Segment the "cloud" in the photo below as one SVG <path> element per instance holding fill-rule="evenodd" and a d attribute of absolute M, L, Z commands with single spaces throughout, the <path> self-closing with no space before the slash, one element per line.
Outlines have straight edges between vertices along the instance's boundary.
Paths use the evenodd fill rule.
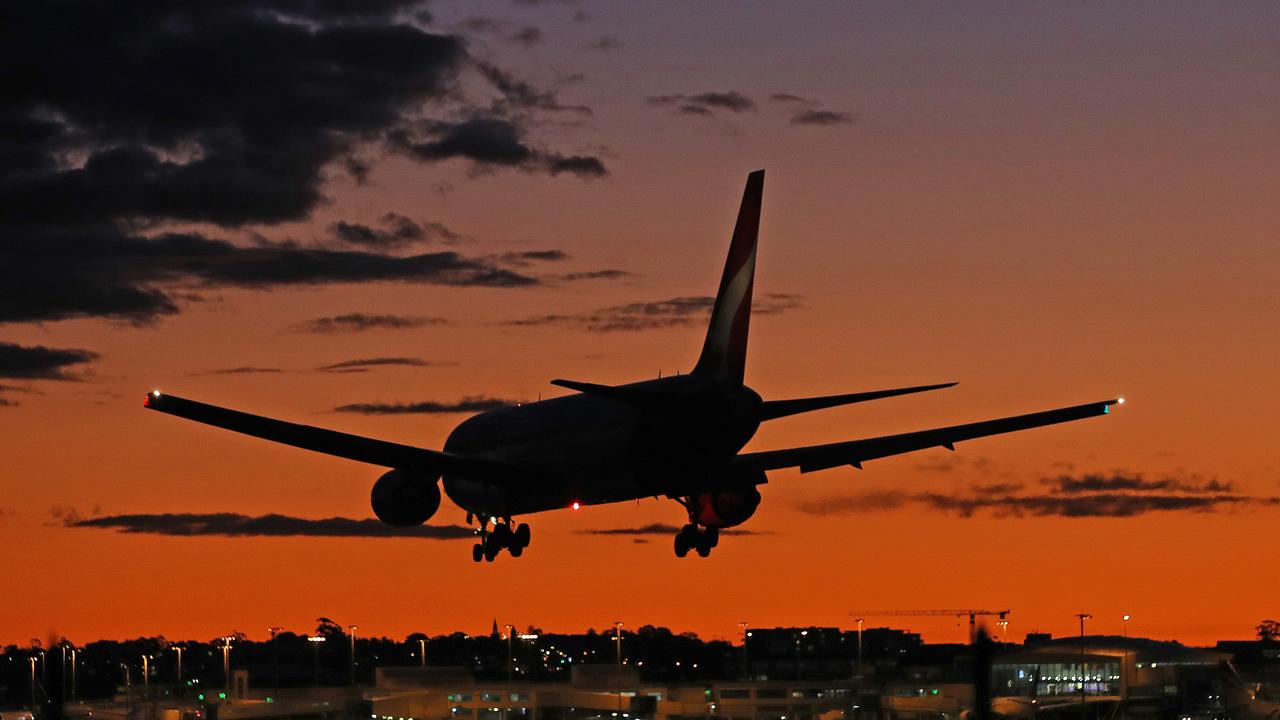
<path fill-rule="evenodd" d="M 854 122 L 854 117 L 848 113 L 823 110 L 803 110 L 794 114 L 790 120 L 790 124 L 804 125 L 827 126 L 841 124 L 850 124 Z"/>
<path fill-rule="evenodd" d="M 274 514 L 251 516 L 234 513 L 196 514 L 192 513 L 138 514 L 112 515 L 85 519 L 73 512 L 59 516 L 67 527 L 108 529 L 127 534 L 147 534 L 192 537 L 196 536 L 257 537 L 265 536 L 282 537 L 312 536 L 317 537 L 356 537 L 387 538 L 398 537 L 443 540 L 473 539 L 474 529 L 457 525 L 424 525 L 406 528 L 387 525 L 377 520 L 336 517 L 320 519 L 310 519 Z"/>
<path fill-rule="evenodd" d="M 366 372 L 372 368 L 385 367 L 432 367 L 436 364 L 419 358 L 405 357 L 376 357 L 349 360 L 322 366 L 316 369 L 323 372 L 341 373 Z"/>
<path fill-rule="evenodd" d="M 354 413 L 370 415 L 424 414 L 475 413 L 519 405 L 520 401 L 482 396 L 469 396 L 455 402 L 424 401 L 407 403 L 398 402 L 392 403 L 358 403 L 343 405 L 335 408 L 333 412 Z"/>
<path fill-rule="evenodd" d="M 776 93 L 769 96 L 771 101 L 793 108 L 793 113 L 790 118 L 790 123 L 794 125 L 827 126 L 854 123 L 857 119 L 855 115 L 845 112 L 839 112 L 822 109 L 820 101 L 791 93 Z"/>
<path fill-rule="evenodd" d="M 686 296 L 657 301 L 641 302 L 604 308 L 581 314 L 552 314 L 509 321 L 505 324 L 516 326 L 562 325 L 579 327 L 592 332 L 637 331 L 662 328 L 698 325 L 705 323 L 714 305 L 714 296 Z M 777 293 L 764 295 L 753 304 L 753 314 L 760 315 L 778 314 L 799 307 L 802 299 L 800 295 Z"/>
<path fill-rule="evenodd" d="M 99 358 L 98 354 L 87 350 L 38 346 L 26 346 L 0 341 L 0 378 L 35 380 L 57 380 L 66 381 L 79 379 L 67 372 L 70 367 L 91 362 Z"/>
<path fill-rule="evenodd" d="M 391 329 L 396 330 L 417 328 L 429 325 L 447 324 L 445 319 L 436 317 L 365 313 L 357 313 L 318 318 L 293 326 L 295 331 L 323 334 L 346 333 L 354 333 L 377 329 Z"/>
<path fill-rule="evenodd" d="M 756 110 L 756 103 L 749 97 L 736 91 L 708 92 L 697 94 L 674 94 L 648 97 L 647 102 L 651 105 L 673 107 L 678 113 L 697 115 L 708 115 L 721 110 L 737 114 Z"/>
<path fill-rule="evenodd" d="M 280 373 L 284 371 L 279 368 L 268 367 L 240 366 L 209 371 L 203 374 L 210 375 L 227 375 L 250 374 L 261 374 Z"/>
<path fill-rule="evenodd" d="M 585 45 L 586 49 L 604 53 L 612 52 L 622 48 L 622 44 L 616 37 L 609 35 L 604 35 Z"/>
<path fill-rule="evenodd" d="M 607 279 L 619 279 L 627 277 L 632 277 L 633 273 L 618 269 L 601 269 L 603 270 L 573 272 L 560 275 L 558 279 L 569 281 Z"/>
<path fill-rule="evenodd" d="M 424 243 L 438 240 L 452 244 L 468 238 L 450 229 L 442 223 L 435 222 L 421 223 L 396 213 L 386 213 L 379 221 L 380 227 L 374 227 L 362 224 L 340 221 L 330 225 L 329 229 L 334 238 L 345 244 L 369 248 L 394 249 L 417 243 Z"/>
<path fill-rule="evenodd" d="M 577 530 L 577 534 L 611 536 L 672 536 L 680 532 L 681 528 L 677 526 L 661 523 L 653 523 L 634 527 L 606 528 L 592 528 Z M 734 528 L 720 530 L 721 535 L 759 535 L 765 533 Z"/>
<path fill-rule="evenodd" d="M 511 41 L 530 47 L 540 44 L 544 38 L 544 32 L 535 26 L 526 26 L 509 37 Z"/>
<path fill-rule="evenodd" d="M 973 486 L 966 491 L 947 493 L 927 491 L 915 493 L 897 490 L 871 490 L 856 494 L 801 503 L 798 507 L 802 512 L 818 515 L 888 511 L 912 506 L 965 517 L 987 510 L 997 517 L 1012 517 L 1123 518 L 1158 512 L 1191 512 L 1206 513 L 1229 509 L 1280 507 L 1280 497 L 1260 497 L 1234 493 L 1232 483 L 1180 478 L 1147 481 L 1137 474 L 1062 476 L 1041 481 L 1051 489 L 1044 493 L 1027 493 L 1023 484 L 1011 483 Z"/>
<path fill-rule="evenodd" d="M 402 152 L 422 161 L 435 162 L 456 158 L 471 161 L 475 170 L 490 167 L 508 167 L 530 172 L 541 172 L 553 175 L 568 173 L 584 178 L 602 177 L 608 174 L 603 162 L 595 156 L 567 156 L 534 148 L 523 140 L 524 130 L 516 123 L 505 118 L 478 116 L 457 122 L 429 121 L 418 124 L 416 133 L 399 132 L 392 136 L 392 143 Z"/>
<path fill-rule="evenodd" d="M 95 316 L 143 324 L 178 312 L 187 296 L 174 290 L 186 286 L 271 287 L 383 280 L 506 287 L 531 284 L 535 281 L 452 253 L 394 257 L 377 252 L 310 249 L 270 241 L 247 247 L 209 228 L 233 229 L 306 220 L 322 202 L 331 168 L 345 169 L 360 181 L 368 174 L 371 157 L 402 147 L 427 117 L 457 117 L 477 106 L 464 79 L 475 72 L 505 99 L 486 118 L 508 126 L 528 155 L 520 159 L 474 152 L 469 157 L 476 166 L 593 177 L 606 174 L 600 158 L 552 152 L 523 137 L 538 123 L 533 113 L 577 109 L 470 56 L 461 37 L 426 30 L 406 18 L 422 18 L 420 4 L 409 0 L 374 0 L 360 3 L 284 0 L 231 0 L 210 2 L 143 3 L 127 12 L 101 4 L 30 3 L 6 7 L 0 26 L 0 65 L 10 80 L 0 115 L 0 287 L 0 322 L 33 322 Z M 472 125 L 441 123 L 427 142 L 456 149 Z M 201 226 L 200 232 L 170 232 L 174 224 Z M 398 239 L 392 229 L 372 240 Z M 429 163 L 431 155 L 407 154 Z"/>

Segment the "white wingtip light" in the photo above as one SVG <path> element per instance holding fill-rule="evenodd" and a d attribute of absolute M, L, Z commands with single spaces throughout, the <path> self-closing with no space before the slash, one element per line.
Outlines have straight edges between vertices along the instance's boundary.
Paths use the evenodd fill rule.
<path fill-rule="evenodd" d="M 1126 398 L 1122 396 L 1117 398 L 1117 404 L 1121 405 L 1125 404 L 1126 400 Z"/>
<path fill-rule="evenodd" d="M 151 393 L 152 397 L 156 398 L 160 398 L 161 393 L 159 389 L 154 389 Z M 1123 400 L 1120 401 L 1123 402 Z"/>

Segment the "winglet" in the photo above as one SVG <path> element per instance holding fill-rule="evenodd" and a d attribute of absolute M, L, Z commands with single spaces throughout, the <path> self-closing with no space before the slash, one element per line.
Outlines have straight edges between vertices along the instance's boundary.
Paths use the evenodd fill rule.
<path fill-rule="evenodd" d="M 709 379 L 739 385 L 743 382 L 752 297 L 756 252 L 763 190 L 764 170 L 757 170 L 748 175 L 725 266 L 701 354 L 692 374 Z"/>

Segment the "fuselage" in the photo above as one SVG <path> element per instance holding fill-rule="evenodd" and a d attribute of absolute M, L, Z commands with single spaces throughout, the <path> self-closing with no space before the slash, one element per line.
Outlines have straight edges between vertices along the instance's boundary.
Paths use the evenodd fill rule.
<path fill-rule="evenodd" d="M 760 395 L 745 386 L 721 384 L 685 374 L 617 387 L 627 400 L 582 393 L 481 413 L 466 420 L 453 430 L 443 448 L 447 452 L 482 458 L 519 468 L 528 475 L 501 487 L 456 474 L 445 474 L 443 488 L 454 503 L 471 512 L 502 517 L 580 505 L 611 503 L 651 496 L 684 495 L 708 486 L 754 434 L 759 424 Z"/>

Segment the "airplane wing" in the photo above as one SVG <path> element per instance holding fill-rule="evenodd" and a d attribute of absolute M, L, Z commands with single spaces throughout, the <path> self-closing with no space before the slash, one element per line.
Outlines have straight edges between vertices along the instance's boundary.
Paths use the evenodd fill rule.
<path fill-rule="evenodd" d="M 948 427 L 866 439 L 787 449 L 739 454 L 733 461 L 734 467 L 746 469 L 767 470 L 796 467 L 803 473 L 846 465 L 860 468 L 862 462 L 934 447 L 943 447 L 953 450 L 956 442 L 1108 414 L 1110 406 L 1124 403 L 1123 397 L 1098 402 L 1005 418 Z"/>
<path fill-rule="evenodd" d="M 403 469 L 418 469 L 433 473 L 456 473 L 475 478 L 499 482 L 519 477 L 516 470 L 496 462 L 364 437 L 346 433 L 273 419 L 216 406 L 154 391 L 147 395 L 144 406 L 149 409 L 279 443 L 379 466 Z"/>

